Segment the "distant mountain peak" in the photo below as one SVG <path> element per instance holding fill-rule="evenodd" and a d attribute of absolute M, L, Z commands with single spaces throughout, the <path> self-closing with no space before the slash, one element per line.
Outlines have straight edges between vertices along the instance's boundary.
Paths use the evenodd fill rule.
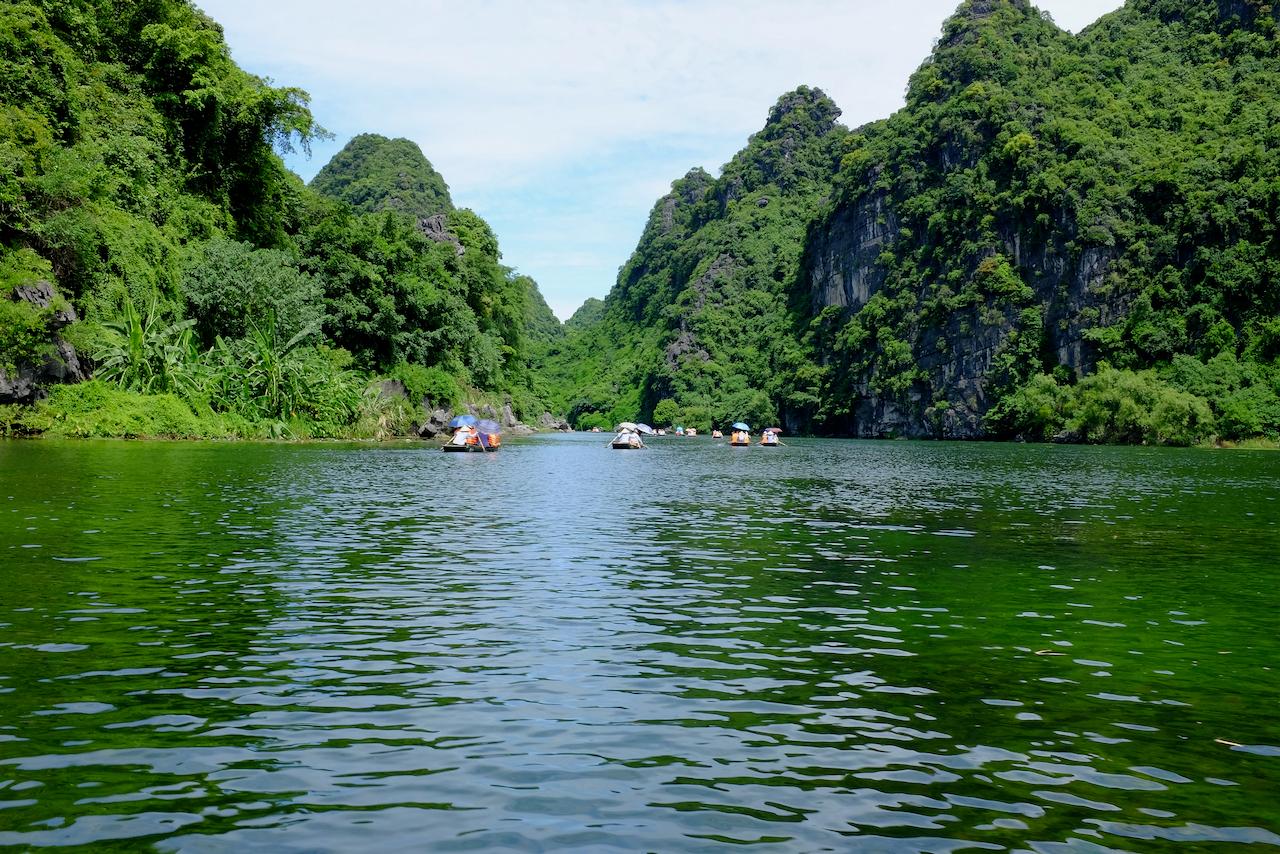
<path fill-rule="evenodd" d="M 447 184 L 414 141 L 403 138 L 392 139 L 373 132 L 356 136 L 318 172 L 310 186 L 321 194 L 342 200 L 363 212 L 398 211 L 422 220 L 454 209 Z"/>
<path fill-rule="evenodd" d="M 819 136 L 834 128 L 841 113 L 840 108 L 819 88 L 802 85 L 780 97 L 770 110 L 762 135 L 766 138 L 773 138 L 790 129 L 798 126 L 810 128 Z"/>

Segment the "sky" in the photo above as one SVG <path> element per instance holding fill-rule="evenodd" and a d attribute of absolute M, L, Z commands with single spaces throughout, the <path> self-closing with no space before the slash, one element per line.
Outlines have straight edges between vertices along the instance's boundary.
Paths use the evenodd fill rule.
<path fill-rule="evenodd" d="M 335 139 L 313 145 L 310 159 L 299 153 L 285 159 L 307 181 L 355 134 L 369 132 L 414 140 L 445 179 L 457 206 L 472 208 L 490 223 L 499 239 L 505 264 L 535 278 L 555 314 L 564 320 L 589 297 L 604 297 L 638 241 L 649 211 L 675 180 L 697 165 L 715 174 L 760 129 L 777 97 L 803 84 L 822 88 L 843 110 L 842 122 L 851 128 L 887 116 L 902 106 L 908 76 L 923 62 L 958 0 L 542 0 L 269 0 L 196 0 L 197 4 L 223 26 L 235 61 L 252 73 L 310 92 L 312 113 Z M 1122 4 L 1122 0 L 1039 0 L 1060 26 L 1075 32 Z"/>

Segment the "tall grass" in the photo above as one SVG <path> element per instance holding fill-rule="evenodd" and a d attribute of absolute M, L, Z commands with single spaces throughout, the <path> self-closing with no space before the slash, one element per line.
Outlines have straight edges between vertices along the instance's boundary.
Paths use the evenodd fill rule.
<path fill-rule="evenodd" d="M 311 343 L 320 333 L 314 324 L 284 340 L 280 337 L 274 312 L 250 324 L 249 334 L 239 340 L 216 339 L 214 345 L 202 353 L 195 345 L 191 320 L 166 325 L 158 316 L 153 305 L 144 315 L 127 302 L 120 320 L 108 325 L 109 339 L 98 355 L 98 377 L 124 390 L 146 395 L 172 394 L 197 410 L 230 415 L 246 429 L 269 437 L 324 436 L 346 435 L 358 426 L 378 434 L 386 424 L 401 425 L 407 413 L 387 416 L 388 404 L 367 393 L 367 380 L 351 368 L 351 358 L 346 352 Z"/>

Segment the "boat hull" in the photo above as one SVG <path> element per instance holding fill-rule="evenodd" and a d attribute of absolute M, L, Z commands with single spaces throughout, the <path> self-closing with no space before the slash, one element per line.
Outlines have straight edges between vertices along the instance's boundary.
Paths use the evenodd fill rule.
<path fill-rule="evenodd" d="M 749 442 L 739 442 L 731 441 L 729 444 L 736 447 L 749 447 L 751 443 Z"/>
<path fill-rule="evenodd" d="M 619 450 L 636 450 L 643 449 L 644 445 L 634 446 L 627 443 L 611 443 L 611 448 Z"/>
<path fill-rule="evenodd" d="M 446 445 L 441 449 L 445 452 L 463 453 L 472 452 L 484 453 L 489 452 L 495 452 L 500 449 L 494 447 L 488 448 L 472 445 Z"/>

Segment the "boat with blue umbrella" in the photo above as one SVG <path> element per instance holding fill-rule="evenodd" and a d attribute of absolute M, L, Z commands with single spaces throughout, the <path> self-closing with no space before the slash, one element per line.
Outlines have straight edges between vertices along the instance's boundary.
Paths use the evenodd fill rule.
<path fill-rule="evenodd" d="M 729 444 L 732 446 L 747 447 L 751 446 L 750 427 L 745 423 L 740 421 L 733 423 L 732 428 L 733 432 L 731 436 Z"/>
<path fill-rule="evenodd" d="M 457 415 L 450 421 L 448 426 L 454 430 L 452 437 L 441 449 L 446 452 L 484 452 L 497 450 L 496 446 L 491 446 L 487 440 L 482 441 L 482 425 L 493 427 L 493 435 L 498 434 L 498 426 L 495 422 L 489 421 L 482 422 L 474 416 L 469 414 Z"/>
<path fill-rule="evenodd" d="M 482 419 L 476 423 L 476 428 L 479 433 L 480 444 L 487 451 L 497 451 L 501 446 L 501 427 L 496 421 L 488 419 Z"/>

